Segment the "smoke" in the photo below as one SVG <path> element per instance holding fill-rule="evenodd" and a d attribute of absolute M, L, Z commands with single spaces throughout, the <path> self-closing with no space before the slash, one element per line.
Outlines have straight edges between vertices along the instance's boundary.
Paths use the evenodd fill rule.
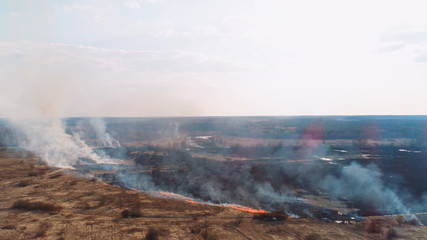
<path fill-rule="evenodd" d="M 9 119 L 10 124 L 22 137 L 22 141 L 19 143 L 22 148 L 33 153 L 47 163 L 48 165 L 58 167 L 71 167 L 77 163 L 80 159 L 84 158 L 89 159 L 98 163 L 109 162 L 111 160 L 103 158 L 93 152 L 83 140 L 81 140 L 78 134 L 72 135 L 66 133 L 63 121 L 57 118 L 35 118 L 31 119 Z"/>
<path fill-rule="evenodd" d="M 98 118 L 93 118 L 89 119 L 90 126 L 94 129 L 96 137 L 96 138 L 99 142 L 100 140 L 101 146 L 110 147 L 120 147 L 120 143 L 116 139 L 112 138 L 110 134 L 106 132 L 106 127 L 105 123 L 102 119 Z"/>
<path fill-rule="evenodd" d="M 165 190 L 214 202 L 233 203 L 277 209 L 283 204 L 301 201 L 293 192 L 294 187 L 301 187 L 305 189 L 324 191 L 333 199 L 345 199 L 369 206 L 381 213 L 410 212 L 415 206 L 419 209 L 425 209 L 425 200 L 408 202 L 413 198 L 397 188 L 390 187 L 384 182 L 381 170 L 373 165 L 364 166 L 354 163 L 344 167 L 325 166 L 318 158 L 326 154 L 330 147 L 323 142 L 324 132 L 321 124 L 310 124 L 300 134 L 299 139 L 294 149 L 282 147 L 275 150 L 275 157 L 284 157 L 288 160 L 309 161 L 302 163 L 258 166 L 245 163 L 218 163 L 193 157 L 189 154 L 169 152 L 164 159 L 136 159 L 136 165 L 142 166 L 148 162 L 156 167 L 149 173 L 130 165 L 127 169 L 120 169 L 115 172 L 115 180 L 127 187 L 143 190 Z M 91 161 L 96 164 L 107 163 L 114 163 L 114 160 L 101 152 L 93 150 L 90 146 L 98 146 L 120 148 L 120 144 L 101 118 L 93 118 L 72 128 L 66 125 L 66 121 L 62 118 L 81 97 L 80 90 L 88 88 L 90 74 L 87 66 L 58 61 L 29 61 L 17 55 L 9 60 L 16 63 L 10 66 L 22 66 L 18 69 L 0 70 L 1 81 L 7 83 L 0 90 L 0 115 L 9 117 L 9 124 L 23 137 L 20 146 L 38 156 L 52 166 L 71 167 L 83 161 Z M 237 122 L 214 122 L 206 122 L 202 118 L 195 127 L 192 123 L 176 123 L 172 126 L 162 126 L 161 131 L 155 132 L 148 127 L 143 130 L 145 134 L 155 136 L 164 134 L 176 137 L 183 137 L 185 132 L 197 131 L 202 132 L 206 124 L 211 132 L 224 123 L 230 128 L 216 132 L 223 134 L 228 130 L 245 137 L 270 137 L 266 133 L 271 123 L 265 124 L 265 129 L 250 125 L 243 127 Z M 177 170 L 166 174 L 164 168 Z M 91 98 L 85 97 L 85 101 L 90 102 Z M 290 131 L 285 134 L 298 134 Z M 100 164 L 99 169 L 105 167 Z"/>
<path fill-rule="evenodd" d="M 0 73 L 1 86 L 0 91 L 0 116 L 6 117 L 9 124 L 20 136 L 19 146 L 35 154 L 51 166 L 62 167 L 73 167 L 79 160 L 84 159 L 100 163 L 111 162 L 112 160 L 93 151 L 81 137 L 78 132 L 67 132 L 64 115 L 72 114 L 77 105 L 82 107 L 82 98 L 90 103 L 90 97 L 83 95 L 82 91 L 93 87 L 93 81 L 90 81 L 90 67 L 70 58 L 63 58 L 63 53 L 56 51 L 55 44 L 31 43 L 21 43 L 19 44 L 11 44 L 10 49 L 2 58 L 2 67 Z M 91 125 L 103 145 L 114 147 L 121 145 L 107 133 L 104 123 L 98 119 L 90 119 Z"/>
<path fill-rule="evenodd" d="M 337 176 L 328 175 L 324 177 L 320 183 L 320 187 L 329 193 L 332 199 L 338 199 L 343 198 L 360 203 L 366 206 L 369 206 L 376 211 L 383 213 L 408 213 L 408 210 L 395 190 L 385 186 L 384 182 L 381 178 L 382 174 L 376 165 L 370 164 L 365 167 L 353 162 L 348 166 L 343 167 L 339 175 Z"/>
<path fill-rule="evenodd" d="M 66 131 L 74 135 L 78 135 L 82 139 L 87 141 L 91 141 L 89 144 L 98 147 L 103 147 L 116 148 L 121 147 L 120 142 L 111 136 L 107 129 L 105 122 L 102 118 L 86 118 L 80 119 L 75 123 L 69 124 L 72 126 L 67 126 Z"/>

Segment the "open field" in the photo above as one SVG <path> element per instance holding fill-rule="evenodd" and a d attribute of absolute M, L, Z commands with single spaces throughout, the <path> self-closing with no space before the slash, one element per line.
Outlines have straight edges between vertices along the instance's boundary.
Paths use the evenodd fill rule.
<path fill-rule="evenodd" d="M 280 221 L 270 221 L 254 220 L 252 214 L 233 209 L 192 203 L 165 198 L 154 197 L 137 191 L 112 186 L 93 180 L 75 176 L 65 171 L 37 164 L 37 159 L 22 153 L 0 151 L 0 239 L 143 239 L 151 229 L 158 234 L 160 239 L 352 239 L 381 239 L 396 234 L 395 239 L 427 239 L 427 228 L 423 226 L 412 226 L 404 223 L 400 226 L 388 217 L 377 217 L 365 218 L 364 222 L 349 224 L 323 223 L 303 218 Z M 376 224 L 368 223 L 373 218 L 380 219 Z M 28 200 L 20 205 L 15 204 L 19 200 Z M 134 217 L 122 217 L 127 214 Z"/>

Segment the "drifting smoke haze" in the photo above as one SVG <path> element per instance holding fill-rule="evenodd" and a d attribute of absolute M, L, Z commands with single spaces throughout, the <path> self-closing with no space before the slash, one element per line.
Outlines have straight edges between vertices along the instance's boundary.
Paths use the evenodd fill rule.
<path fill-rule="evenodd" d="M 427 55 L 426 28 L 417 26 L 425 21 L 424 8 L 411 4 L 405 5 L 406 12 L 417 13 L 401 17 L 402 7 L 394 2 L 384 18 L 377 16 L 389 2 L 352 4 L 312 2 L 314 11 L 307 11 L 306 3 L 291 4 L 285 1 L 251 2 L 250 7 L 244 0 L 234 5 L 226 1 L 212 1 L 209 5 L 187 4 L 159 1 L 139 1 L 134 9 L 111 2 L 111 6 L 57 5 L 30 6 L 30 10 L 18 8 L 2 16 L 9 37 L 0 40 L 0 117 L 7 117 L 7 126 L 16 136 L 16 145 L 34 154 L 51 166 L 76 169 L 86 173 L 92 170 L 104 171 L 106 176 L 96 176 L 118 185 L 145 191 L 169 191 L 203 201 L 223 204 L 234 203 L 273 210 L 283 210 L 302 215 L 302 210 L 293 210 L 297 204 L 311 216 L 313 208 L 294 189 L 300 189 L 335 200 L 343 200 L 368 214 L 410 213 L 427 210 L 427 191 L 421 170 L 426 170 L 427 119 L 409 120 L 405 126 L 395 124 L 401 135 L 381 137 L 381 126 L 371 125 L 358 131 L 351 130 L 375 119 L 333 119 L 334 125 L 327 128 L 315 118 L 279 119 L 273 117 L 266 120 L 240 118 L 172 119 L 168 118 L 113 120 L 98 116 L 194 116 L 206 114 L 218 115 L 363 114 L 425 114 L 423 104 L 426 100 L 425 61 Z M 259 148 L 215 141 L 209 146 L 202 145 L 205 136 L 290 141 L 288 145 L 265 143 Z M 56 21 L 62 32 L 53 34 L 59 38 L 24 33 L 29 29 L 43 30 Z M 332 153 L 339 143 L 345 146 L 350 155 Z M 387 149 L 377 154 L 385 163 L 377 163 L 370 148 Z M 171 10 L 170 3 L 184 6 L 188 14 Z M 401 143 L 387 144 L 407 140 L 402 146 L 415 148 L 406 152 L 397 151 Z M 145 7 L 154 14 L 129 14 Z M 417 177 L 401 176 L 403 170 L 414 171 Z M 171 148 L 158 143 L 165 139 L 171 139 Z M 409 169 L 397 169 L 408 159 Z M 343 10 L 331 12 L 330 5 L 336 5 Z M 17 23 L 37 21 L 37 26 Z M 415 130 L 413 137 L 404 135 L 410 130 Z M 343 133 L 330 141 L 330 134 Z M 388 22 L 407 25 L 404 29 Z M 395 175 L 387 166 L 396 168 Z M 32 7 L 41 11 L 34 15 Z M 50 12 L 48 22 L 43 16 Z M 192 26 L 206 17 L 200 25 Z M 65 25 L 70 18 L 74 24 Z M 129 143 L 143 142 L 136 146 Z M 87 116 L 92 118 L 69 118 Z"/>
<path fill-rule="evenodd" d="M 79 158 L 83 157 L 92 159 L 96 156 L 89 147 L 76 135 L 70 135 L 65 132 L 63 122 L 59 119 L 21 119 L 17 120 L 10 120 L 11 125 L 23 136 L 23 140 L 19 145 L 23 148 L 33 153 L 49 164 L 50 166 L 63 167 L 71 167 L 76 164 Z"/>
<path fill-rule="evenodd" d="M 384 172 L 373 163 L 363 165 L 355 162 L 341 166 L 326 164 L 318 156 L 326 156 L 331 150 L 332 146 L 322 141 L 323 129 L 318 126 L 308 125 L 298 138 L 295 146 L 268 146 L 267 156 L 274 158 L 287 156 L 298 161 L 287 161 L 270 164 L 257 161 L 253 163 L 242 161 L 217 161 L 192 156 L 188 151 L 188 146 L 180 146 L 178 150 L 150 146 L 138 147 L 124 147 L 113 137 L 104 120 L 99 118 L 66 119 L 43 117 L 26 119 L 22 118 L 12 118 L 7 121 L 20 138 L 19 146 L 33 153 L 52 166 L 78 169 L 85 173 L 95 170 L 112 172 L 112 182 L 124 187 L 150 192 L 164 191 L 177 193 L 204 202 L 219 204 L 238 204 L 272 211 L 280 209 L 293 216 L 303 215 L 317 218 L 315 213 L 319 208 L 308 204 L 306 199 L 297 195 L 294 191 L 295 187 L 325 194 L 332 200 L 345 200 L 355 203 L 357 208 L 363 209 L 362 214 L 390 214 L 403 213 L 407 214 L 426 210 L 427 204 L 425 192 L 416 197 L 402 185 L 385 183 Z M 188 134 L 180 130 L 181 122 L 161 120 L 157 138 L 185 139 Z M 223 154 L 228 155 L 227 151 L 236 151 L 240 154 L 253 154 L 250 147 L 239 151 L 221 147 Z M 199 151 L 205 151 L 205 147 L 199 145 L 189 139 L 188 143 Z M 119 160 L 132 161 L 133 164 L 117 164 Z M 241 127 L 239 122 L 229 124 L 235 128 Z M 146 122 L 147 129 L 153 128 L 152 123 Z M 159 155 L 148 153 L 153 151 Z M 123 139 L 127 136 L 119 136 Z M 126 124 L 119 127 L 124 128 Z"/>
<path fill-rule="evenodd" d="M 67 107 L 77 102 L 76 95 L 79 89 L 86 87 L 84 74 L 72 72 L 61 62 L 52 63 L 38 55 L 39 62 L 28 61 L 28 56 L 22 56 L 10 61 L 20 61 L 19 69 L 15 66 L 1 71 L 1 78 L 7 80 L 8 86 L 0 89 L 2 114 L 10 117 L 6 120 L 19 138 L 18 145 L 28 151 L 33 153 L 51 166 L 60 167 L 71 167 L 84 158 L 100 163 L 113 161 L 103 156 L 96 154 L 81 137 L 82 132 L 66 132 L 66 122 L 62 117 Z M 97 137 L 103 146 L 120 146 L 119 142 L 112 138 L 105 130 L 105 123 L 100 118 L 92 118 L 89 122 Z"/>
<path fill-rule="evenodd" d="M 380 212 L 390 213 L 394 213 L 398 212 L 403 213 L 409 213 L 410 211 L 404 204 L 402 200 L 398 195 L 396 190 L 388 188 L 381 179 L 382 173 L 376 166 L 372 164 L 364 167 L 356 163 L 351 163 L 350 165 L 343 168 L 338 176 L 334 176 L 328 175 L 320 181 L 320 185 L 324 190 L 328 192 L 333 199 L 345 198 L 368 205 Z"/>
<path fill-rule="evenodd" d="M 194 157 L 186 152 L 185 147 L 178 151 L 167 151 L 168 158 L 144 155 L 144 148 L 138 149 L 139 155 L 130 155 L 131 149 L 124 148 L 112 135 L 102 118 L 86 118 L 70 121 L 61 117 L 63 108 L 75 101 L 71 95 L 74 90 L 63 87 L 58 88 L 46 86 L 59 86 L 63 83 L 48 69 L 40 68 L 35 74 L 26 77 L 22 75 L 15 84 L 18 91 L 1 91 L 15 101 L 5 103 L 11 117 L 7 120 L 20 138 L 19 146 L 35 154 L 51 166 L 71 168 L 77 167 L 85 172 L 89 169 L 98 170 L 113 171 L 114 180 L 117 184 L 130 188 L 146 191 L 167 191 L 177 193 L 204 201 L 225 204 L 233 203 L 271 210 L 284 209 L 290 214 L 305 214 L 311 216 L 311 210 L 302 198 L 297 196 L 293 190 L 295 186 L 307 189 L 324 191 L 332 199 L 345 199 L 366 207 L 377 213 L 410 213 L 414 211 L 426 209 L 425 194 L 418 198 L 397 187 L 389 186 L 383 181 L 383 173 L 375 164 L 363 165 L 351 162 L 348 166 L 329 168 L 319 168 L 319 156 L 323 156 L 330 151 L 331 146 L 323 142 L 325 131 L 320 124 L 309 124 L 297 137 L 296 145 L 291 149 L 280 145 L 273 150 L 272 157 L 290 156 L 295 160 L 306 159 L 308 162 L 294 164 L 285 162 L 274 166 L 259 166 L 238 162 L 218 162 Z M 182 122 L 165 122 L 159 130 L 157 138 L 183 138 L 189 134 L 182 130 Z M 116 165 L 117 158 L 124 160 L 134 160 L 134 165 Z M 241 123 L 230 120 L 229 125 L 236 129 L 241 128 Z M 291 210 L 295 204 L 303 205 L 304 212 Z M 191 140 L 187 143 L 201 150 L 205 149 Z M 263 131 L 255 128 L 251 134 L 262 135 Z M 77 81 L 75 88 L 84 86 L 83 82 Z M 104 147 L 108 149 L 108 153 L 101 149 L 93 149 L 93 147 Z M 159 171 L 152 168 L 150 161 L 158 166 Z M 162 168 L 175 170 L 165 174 Z M 149 124 L 143 128 L 147 132 L 151 131 Z M 31 89 L 21 87 L 30 83 Z M 248 151 L 243 148 L 242 155 Z M 48 84 L 42 79 L 49 79 Z M 120 138 L 126 139 L 126 135 Z"/>

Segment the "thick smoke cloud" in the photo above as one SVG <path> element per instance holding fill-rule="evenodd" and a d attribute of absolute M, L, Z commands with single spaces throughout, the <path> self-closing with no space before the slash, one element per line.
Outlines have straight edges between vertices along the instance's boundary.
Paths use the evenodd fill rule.
<path fill-rule="evenodd" d="M 71 167 L 76 164 L 79 158 L 91 158 L 89 159 L 99 160 L 99 157 L 95 155 L 89 147 L 77 136 L 70 135 L 65 132 L 63 124 L 60 119 L 43 119 L 18 119 L 10 120 L 10 123 L 23 138 L 23 140 L 20 144 L 20 146 L 36 155 L 46 162 L 51 166 L 62 167 Z"/>
<path fill-rule="evenodd" d="M 70 107 L 79 103 L 79 92 L 90 85 L 88 78 L 90 70 L 87 66 L 57 56 L 50 50 L 55 45 L 22 43 L 11 45 L 9 50 L 2 57 L 4 67 L 0 71 L 0 80 L 2 84 L 0 91 L 0 117 L 8 117 L 7 121 L 20 138 L 19 146 L 33 153 L 52 166 L 63 167 L 72 167 L 81 159 L 88 159 L 99 163 L 106 162 L 111 162 L 111 160 L 94 152 L 81 137 L 77 132 L 67 132 L 64 117 Z M 99 119 L 90 119 L 90 125 L 104 146 L 121 146 L 105 131 L 105 124 Z M 26 52 L 21 48 L 29 47 Z M 57 57 L 46 57 L 52 55 Z"/>
<path fill-rule="evenodd" d="M 115 175 L 116 180 L 125 186 L 145 190 L 168 190 L 214 202 L 229 203 L 238 203 L 261 207 L 280 208 L 281 204 L 292 203 L 300 200 L 293 194 L 292 187 L 296 185 L 309 189 L 320 189 L 326 192 L 334 199 L 344 198 L 368 205 L 380 212 L 388 213 L 401 212 L 409 212 L 415 205 L 417 209 L 425 209 L 425 201 L 406 201 L 412 198 L 403 196 L 398 189 L 387 186 L 382 180 L 382 172 L 374 166 L 363 166 L 355 163 L 341 169 L 332 169 L 332 173 L 318 168 L 316 156 L 323 156 L 328 150 L 329 146 L 322 143 L 323 131 L 320 125 L 312 125 L 302 132 L 298 146 L 291 151 L 287 149 L 277 149 L 277 155 L 290 155 L 296 160 L 305 159 L 312 162 L 301 164 L 284 164 L 276 169 L 261 169 L 263 177 L 256 174 L 257 169 L 230 164 L 226 164 L 213 168 L 186 155 L 179 156 L 175 159 L 167 159 L 176 162 L 174 167 L 179 170 L 169 176 L 156 172 L 136 171 L 132 165 L 127 169 L 118 169 Z M 115 162 L 101 152 L 93 150 L 90 146 L 121 147 L 120 143 L 112 137 L 102 119 L 95 118 L 68 131 L 63 119 L 64 109 L 74 104 L 79 91 L 86 87 L 89 69 L 84 66 L 73 65 L 65 67 L 67 62 L 54 61 L 55 65 L 45 61 L 33 62 L 19 58 L 11 60 L 20 63 L 23 67 L 0 71 L 1 80 L 7 83 L 6 87 L 0 89 L 0 112 L 2 116 L 9 116 L 9 123 L 22 137 L 21 147 L 32 152 L 52 166 L 65 167 L 72 167 L 84 160 L 88 160 L 98 164 Z M 176 137 L 180 136 L 180 126 L 178 122 L 172 131 L 166 131 Z M 95 134 L 94 143 L 89 143 L 86 128 Z M 73 67 L 82 71 L 72 71 Z"/>
<path fill-rule="evenodd" d="M 384 182 L 381 178 L 382 174 L 376 165 L 371 164 L 365 167 L 353 162 L 349 166 L 343 167 L 339 175 L 339 176 L 326 175 L 320 183 L 321 188 L 327 191 L 333 199 L 345 198 L 354 201 L 359 202 L 365 205 L 370 206 L 378 212 L 387 213 L 394 213 L 399 212 L 404 213 L 408 213 L 408 210 L 395 190 L 385 186 Z"/>

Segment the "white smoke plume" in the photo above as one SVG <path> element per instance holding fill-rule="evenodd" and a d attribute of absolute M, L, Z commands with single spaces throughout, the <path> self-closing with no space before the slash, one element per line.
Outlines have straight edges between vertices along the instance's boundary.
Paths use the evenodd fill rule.
<path fill-rule="evenodd" d="M 86 158 L 99 163 L 110 161 L 107 159 L 103 159 L 92 151 L 83 140 L 80 139 L 78 135 L 70 135 L 65 132 L 63 122 L 57 118 L 39 118 L 37 119 L 8 119 L 12 127 L 23 136 L 23 140 L 20 144 L 21 147 L 35 154 L 51 166 L 62 167 L 72 167 L 80 158 Z"/>
<path fill-rule="evenodd" d="M 100 118 L 90 118 L 89 123 L 95 132 L 96 138 L 100 142 L 102 146 L 109 147 L 121 147 L 120 142 L 113 138 L 106 130 L 106 126 L 104 121 Z"/>
<path fill-rule="evenodd" d="M 84 158 L 97 162 L 111 162 L 107 157 L 102 157 L 97 154 L 80 138 L 79 134 L 67 132 L 63 117 L 70 114 L 70 109 L 74 109 L 81 99 L 89 100 L 91 98 L 82 98 L 81 90 L 91 86 L 90 75 L 90 69 L 86 66 L 72 61 L 68 58 L 61 59 L 47 58 L 46 55 L 55 53 L 51 51 L 53 44 L 34 44 L 22 43 L 12 45 L 8 51 L 2 56 L 6 59 L 0 69 L 0 117 L 6 117 L 10 125 L 18 132 L 22 139 L 19 145 L 42 159 L 52 166 L 63 167 L 72 167 L 79 159 Z M 106 146 L 121 146 L 105 130 L 105 126 L 102 121 L 94 119 L 91 123 L 97 135 Z M 27 45 L 33 46 L 32 51 L 22 51 Z M 5 51 L 5 47 L 0 50 Z"/>

